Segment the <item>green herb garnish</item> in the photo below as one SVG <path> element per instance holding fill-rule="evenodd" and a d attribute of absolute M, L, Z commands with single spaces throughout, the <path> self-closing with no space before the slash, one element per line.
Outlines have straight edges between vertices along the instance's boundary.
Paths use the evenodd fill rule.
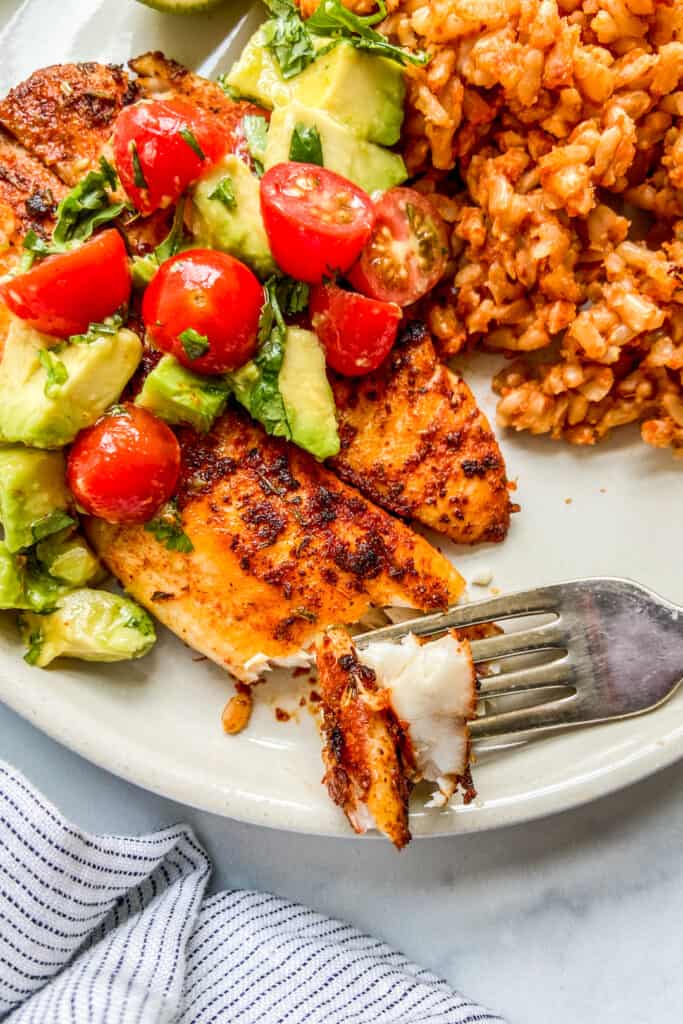
<path fill-rule="evenodd" d="M 112 336 L 116 334 L 123 324 L 124 318 L 123 313 L 115 313 L 101 322 L 91 322 L 86 333 L 70 336 L 69 342 L 75 344 L 90 344 L 99 338 L 105 336 Z"/>
<path fill-rule="evenodd" d="M 173 499 L 166 504 L 155 518 L 145 524 L 145 531 L 152 533 L 157 541 L 165 546 L 168 550 L 189 553 L 194 550 L 191 540 L 184 531 L 182 527 L 182 522 L 176 499 Z"/>
<path fill-rule="evenodd" d="M 290 142 L 289 157 L 290 161 L 313 164 L 323 167 L 323 157 L 322 144 L 319 132 L 315 125 L 307 126 L 300 122 L 295 125 Z"/>
<path fill-rule="evenodd" d="M 31 632 L 28 638 L 28 649 L 24 655 L 24 660 L 30 665 L 35 665 L 39 659 L 44 642 L 44 637 L 41 629 Z"/>
<path fill-rule="evenodd" d="M 186 247 L 186 242 L 184 230 L 184 215 L 185 199 L 181 198 L 177 204 L 171 229 L 165 239 L 149 255 L 135 257 L 132 264 L 132 273 L 134 285 L 138 287 L 144 287 L 150 282 L 160 265 Z"/>
<path fill-rule="evenodd" d="M 200 333 L 193 328 L 188 328 L 178 335 L 178 337 L 188 358 L 194 361 L 207 353 L 210 347 L 208 337 Z"/>
<path fill-rule="evenodd" d="M 100 157 L 100 170 L 90 172 L 66 195 L 57 208 L 57 219 L 53 234 L 53 243 L 62 249 L 75 242 L 83 242 L 90 238 L 97 228 L 117 217 L 125 208 L 125 203 L 111 203 L 109 192 L 115 190 L 118 182 L 115 169 L 105 158 Z"/>
<path fill-rule="evenodd" d="M 225 175 L 218 183 L 212 192 L 207 196 L 211 200 L 219 200 L 227 209 L 231 210 L 235 208 L 237 204 L 233 181 L 230 175 Z"/>
<path fill-rule="evenodd" d="M 265 0 L 274 17 L 265 23 L 262 30 L 263 34 L 264 46 L 272 53 L 285 80 L 292 78 L 299 74 L 315 59 L 316 53 L 311 36 L 294 3 L 289 0 Z"/>
<path fill-rule="evenodd" d="M 268 126 L 266 118 L 261 115 L 245 115 L 242 120 L 242 128 L 257 175 L 263 175 Z"/>
<path fill-rule="evenodd" d="M 291 438 L 291 432 L 279 387 L 279 376 L 283 361 L 286 341 L 286 329 L 285 316 L 302 312 L 309 303 L 309 286 L 284 276 L 273 275 L 266 282 L 264 288 L 266 297 L 260 316 L 258 334 L 259 348 L 254 359 L 228 377 L 235 398 L 261 423 L 269 434 Z"/>
<path fill-rule="evenodd" d="M 148 189 L 148 185 L 142 168 L 136 143 L 131 140 L 129 147 L 132 159 L 134 183 L 137 188 L 142 189 Z"/>
<path fill-rule="evenodd" d="M 46 382 L 44 388 L 44 393 L 47 398 L 55 398 L 63 385 L 68 379 L 68 372 L 64 363 L 55 356 L 53 351 L 46 349 L 40 349 L 38 355 L 41 365 L 45 368 L 47 376 Z"/>
<path fill-rule="evenodd" d="M 339 0 L 321 0 L 320 4 L 305 24 L 307 30 L 318 35 L 347 40 L 358 49 L 388 58 L 401 65 L 412 64 L 421 67 L 429 62 L 430 56 L 422 51 L 411 52 L 388 42 L 386 38 L 372 27 L 383 20 L 387 14 L 385 0 L 378 0 L 378 10 L 372 15 L 360 16 L 347 9 Z"/>
<path fill-rule="evenodd" d="M 184 127 L 180 129 L 179 133 L 185 142 L 202 161 L 206 160 L 206 156 L 193 132 L 188 127 Z"/>
<path fill-rule="evenodd" d="M 76 520 L 72 517 L 62 510 L 54 510 L 35 522 L 32 527 L 32 534 L 34 542 L 37 543 L 54 533 L 72 526 L 76 525 Z"/>

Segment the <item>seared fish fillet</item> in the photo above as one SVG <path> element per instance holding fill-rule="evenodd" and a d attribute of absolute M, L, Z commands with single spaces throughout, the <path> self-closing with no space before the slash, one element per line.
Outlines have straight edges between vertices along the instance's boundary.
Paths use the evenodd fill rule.
<path fill-rule="evenodd" d="M 287 664 L 301 663 L 301 655 L 331 623 L 355 623 L 374 606 L 405 606 L 423 610 L 442 608 L 456 601 L 463 589 L 462 577 L 428 542 L 366 500 L 303 451 L 269 436 L 245 415 L 230 410 L 204 438 L 189 431 L 181 432 L 184 472 L 179 499 L 183 527 L 195 548 L 191 554 L 169 551 L 141 526 L 115 526 L 91 519 L 86 531 L 98 554 L 125 588 L 186 642 L 231 671 L 239 679 L 252 683 L 271 659 Z"/>
<path fill-rule="evenodd" d="M 3 245 L 20 245 L 27 231 L 34 230 L 39 234 L 48 233 L 52 227 L 57 204 L 67 191 L 58 178 L 25 150 L 22 146 L 0 129 L 0 240 Z"/>
<path fill-rule="evenodd" d="M 111 135 L 115 119 L 124 105 L 137 99 L 137 87 L 123 70 L 115 66 L 92 63 L 52 65 L 37 71 L 9 92 L 0 103 L 0 124 L 48 168 L 69 186 L 73 186 L 98 162 L 100 153 Z"/>
<path fill-rule="evenodd" d="M 436 782 L 438 787 L 429 806 L 443 806 L 461 784 L 468 800 L 473 796 L 469 768 L 470 744 L 467 723 L 474 715 L 477 701 L 476 680 L 469 644 L 450 634 L 428 643 L 420 643 L 414 636 L 406 636 L 401 643 L 373 642 L 359 652 L 346 631 L 338 627 L 328 631 L 317 643 L 318 687 L 321 697 L 324 779 L 331 797 L 343 810 L 355 831 L 361 833 L 373 826 L 390 838 L 399 849 L 409 841 L 408 798 L 413 784 L 423 779 Z"/>
<path fill-rule="evenodd" d="M 430 338 L 420 324 L 411 324 L 379 371 L 357 379 L 330 375 L 338 413 L 341 444 L 341 453 L 329 462 L 336 472 L 374 501 L 395 514 L 417 520 L 461 544 L 504 540 L 509 526 L 510 506 L 504 460 L 487 420 L 466 383 L 440 363 Z"/>

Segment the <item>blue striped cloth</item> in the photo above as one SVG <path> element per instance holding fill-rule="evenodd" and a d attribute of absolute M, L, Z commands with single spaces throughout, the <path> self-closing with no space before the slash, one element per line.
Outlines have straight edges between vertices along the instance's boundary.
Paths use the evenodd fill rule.
<path fill-rule="evenodd" d="M 189 827 L 179 825 L 140 838 L 87 834 L 67 822 L 18 772 L 0 762 L 0 1020 L 16 1024 L 158 1024 L 169 1021 L 184 1024 L 370 1024 L 490 1024 L 501 1020 L 457 994 L 442 981 L 384 945 L 343 924 L 268 894 L 234 890 L 203 899 L 212 867 Z"/>

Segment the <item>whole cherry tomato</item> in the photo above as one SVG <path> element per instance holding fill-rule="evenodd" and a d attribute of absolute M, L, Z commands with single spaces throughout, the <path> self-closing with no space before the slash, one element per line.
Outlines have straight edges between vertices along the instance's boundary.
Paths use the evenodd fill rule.
<path fill-rule="evenodd" d="M 144 295 L 142 313 L 148 336 L 159 349 L 172 354 L 188 368 L 204 374 L 221 374 L 239 367 L 251 358 L 256 349 L 259 319 L 264 300 L 263 287 L 250 269 L 230 255 L 212 250 L 194 249 L 174 256 L 163 264 L 153 278 Z"/>
<path fill-rule="evenodd" d="M 316 165 L 290 162 L 276 165 L 261 178 L 261 210 L 272 253 L 280 268 L 294 278 L 313 284 L 321 283 L 326 277 L 348 270 L 357 258 L 370 235 L 374 221 L 373 203 L 367 193 L 345 178 Z"/>
<path fill-rule="evenodd" d="M 417 191 L 407 188 L 394 188 L 385 193 L 375 207 L 375 225 L 358 261 L 347 275 L 354 288 L 370 297 L 404 306 L 412 304 L 434 287 L 445 271 L 448 255 L 448 241 L 445 225 L 426 198 Z"/>
<path fill-rule="evenodd" d="M 67 462 L 67 482 L 79 505 L 89 514 L 117 524 L 143 523 L 150 520 L 175 491 L 178 481 L 181 461 L 179 444 L 172 430 L 162 421 L 146 410 L 127 403 L 107 413 L 92 426 L 80 432 L 70 450 Z"/>
<path fill-rule="evenodd" d="M 400 307 L 395 304 L 382 302 L 343 289 L 333 284 L 324 284 L 312 289 L 309 308 L 312 325 L 324 348 L 328 365 L 339 373 L 350 376 L 363 375 L 376 369 L 384 360 L 394 344 L 402 314 Z"/>
<path fill-rule="evenodd" d="M 0 296 L 12 312 L 38 330 L 62 338 L 86 332 L 90 323 L 101 321 L 129 302 L 131 288 L 131 279 L 125 245 L 118 231 L 110 229 L 96 236 L 77 248 L 66 253 L 47 257 L 28 271 L 6 282 L 0 289 Z"/>
<path fill-rule="evenodd" d="M 202 108 L 182 98 L 143 101 L 124 108 L 118 116 L 114 129 L 113 143 L 116 167 L 123 187 L 137 210 L 146 215 L 157 209 L 167 207 L 176 201 L 189 185 L 198 178 L 228 150 L 229 140 L 218 119 Z"/>

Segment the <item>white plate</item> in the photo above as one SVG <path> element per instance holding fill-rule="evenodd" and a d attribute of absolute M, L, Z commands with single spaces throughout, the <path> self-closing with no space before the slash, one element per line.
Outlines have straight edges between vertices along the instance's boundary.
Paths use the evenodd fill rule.
<path fill-rule="evenodd" d="M 219 715 L 231 688 L 229 678 L 210 663 L 194 661 L 192 653 L 170 635 L 164 635 L 153 654 L 141 662 L 102 667 L 71 663 L 43 673 L 22 662 L 12 623 L 6 618 L 0 627 L 0 698 L 44 731 L 110 771 L 174 799 L 247 821 L 299 831 L 348 835 L 348 827 L 322 789 L 319 739 L 312 717 L 303 709 L 286 725 L 275 720 L 274 705 L 296 709 L 295 682 L 281 677 L 260 690 L 261 699 L 247 733 L 231 738 L 223 735 Z M 634 429 L 624 429 L 596 450 L 577 450 L 542 439 L 504 437 L 503 446 L 511 478 L 518 480 L 517 498 L 523 506 L 504 545 L 459 550 L 438 541 L 468 578 L 487 566 L 494 572 L 493 587 L 516 589 L 580 576 L 619 575 L 639 580 L 683 605 L 682 539 L 683 465 L 641 443 Z M 415 805 L 411 823 L 416 834 L 454 833 L 494 827 L 565 809 L 639 779 L 683 755 L 683 692 L 656 713 L 622 723 L 587 729 L 484 755 L 474 770 L 479 798 L 474 804 L 427 812 Z M 0 1 L 0 87 L 3 91 L 39 66 L 70 59 L 124 60 L 148 48 L 158 48 L 211 74 L 228 66 L 226 38 L 232 28 L 233 45 L 238 45 L 260 14 L 236 4 L 204 18 L 181 19 L 159 15 L 130 0 L 62 0 L 56 17 L 54 0 Z M 464 369 L 484 408 L 492 415 L 494 403 L 489 386 L 493 361 L 476 355 Z M 484 597 L 488 590 L 474 586 L 472 597 Z"/>

